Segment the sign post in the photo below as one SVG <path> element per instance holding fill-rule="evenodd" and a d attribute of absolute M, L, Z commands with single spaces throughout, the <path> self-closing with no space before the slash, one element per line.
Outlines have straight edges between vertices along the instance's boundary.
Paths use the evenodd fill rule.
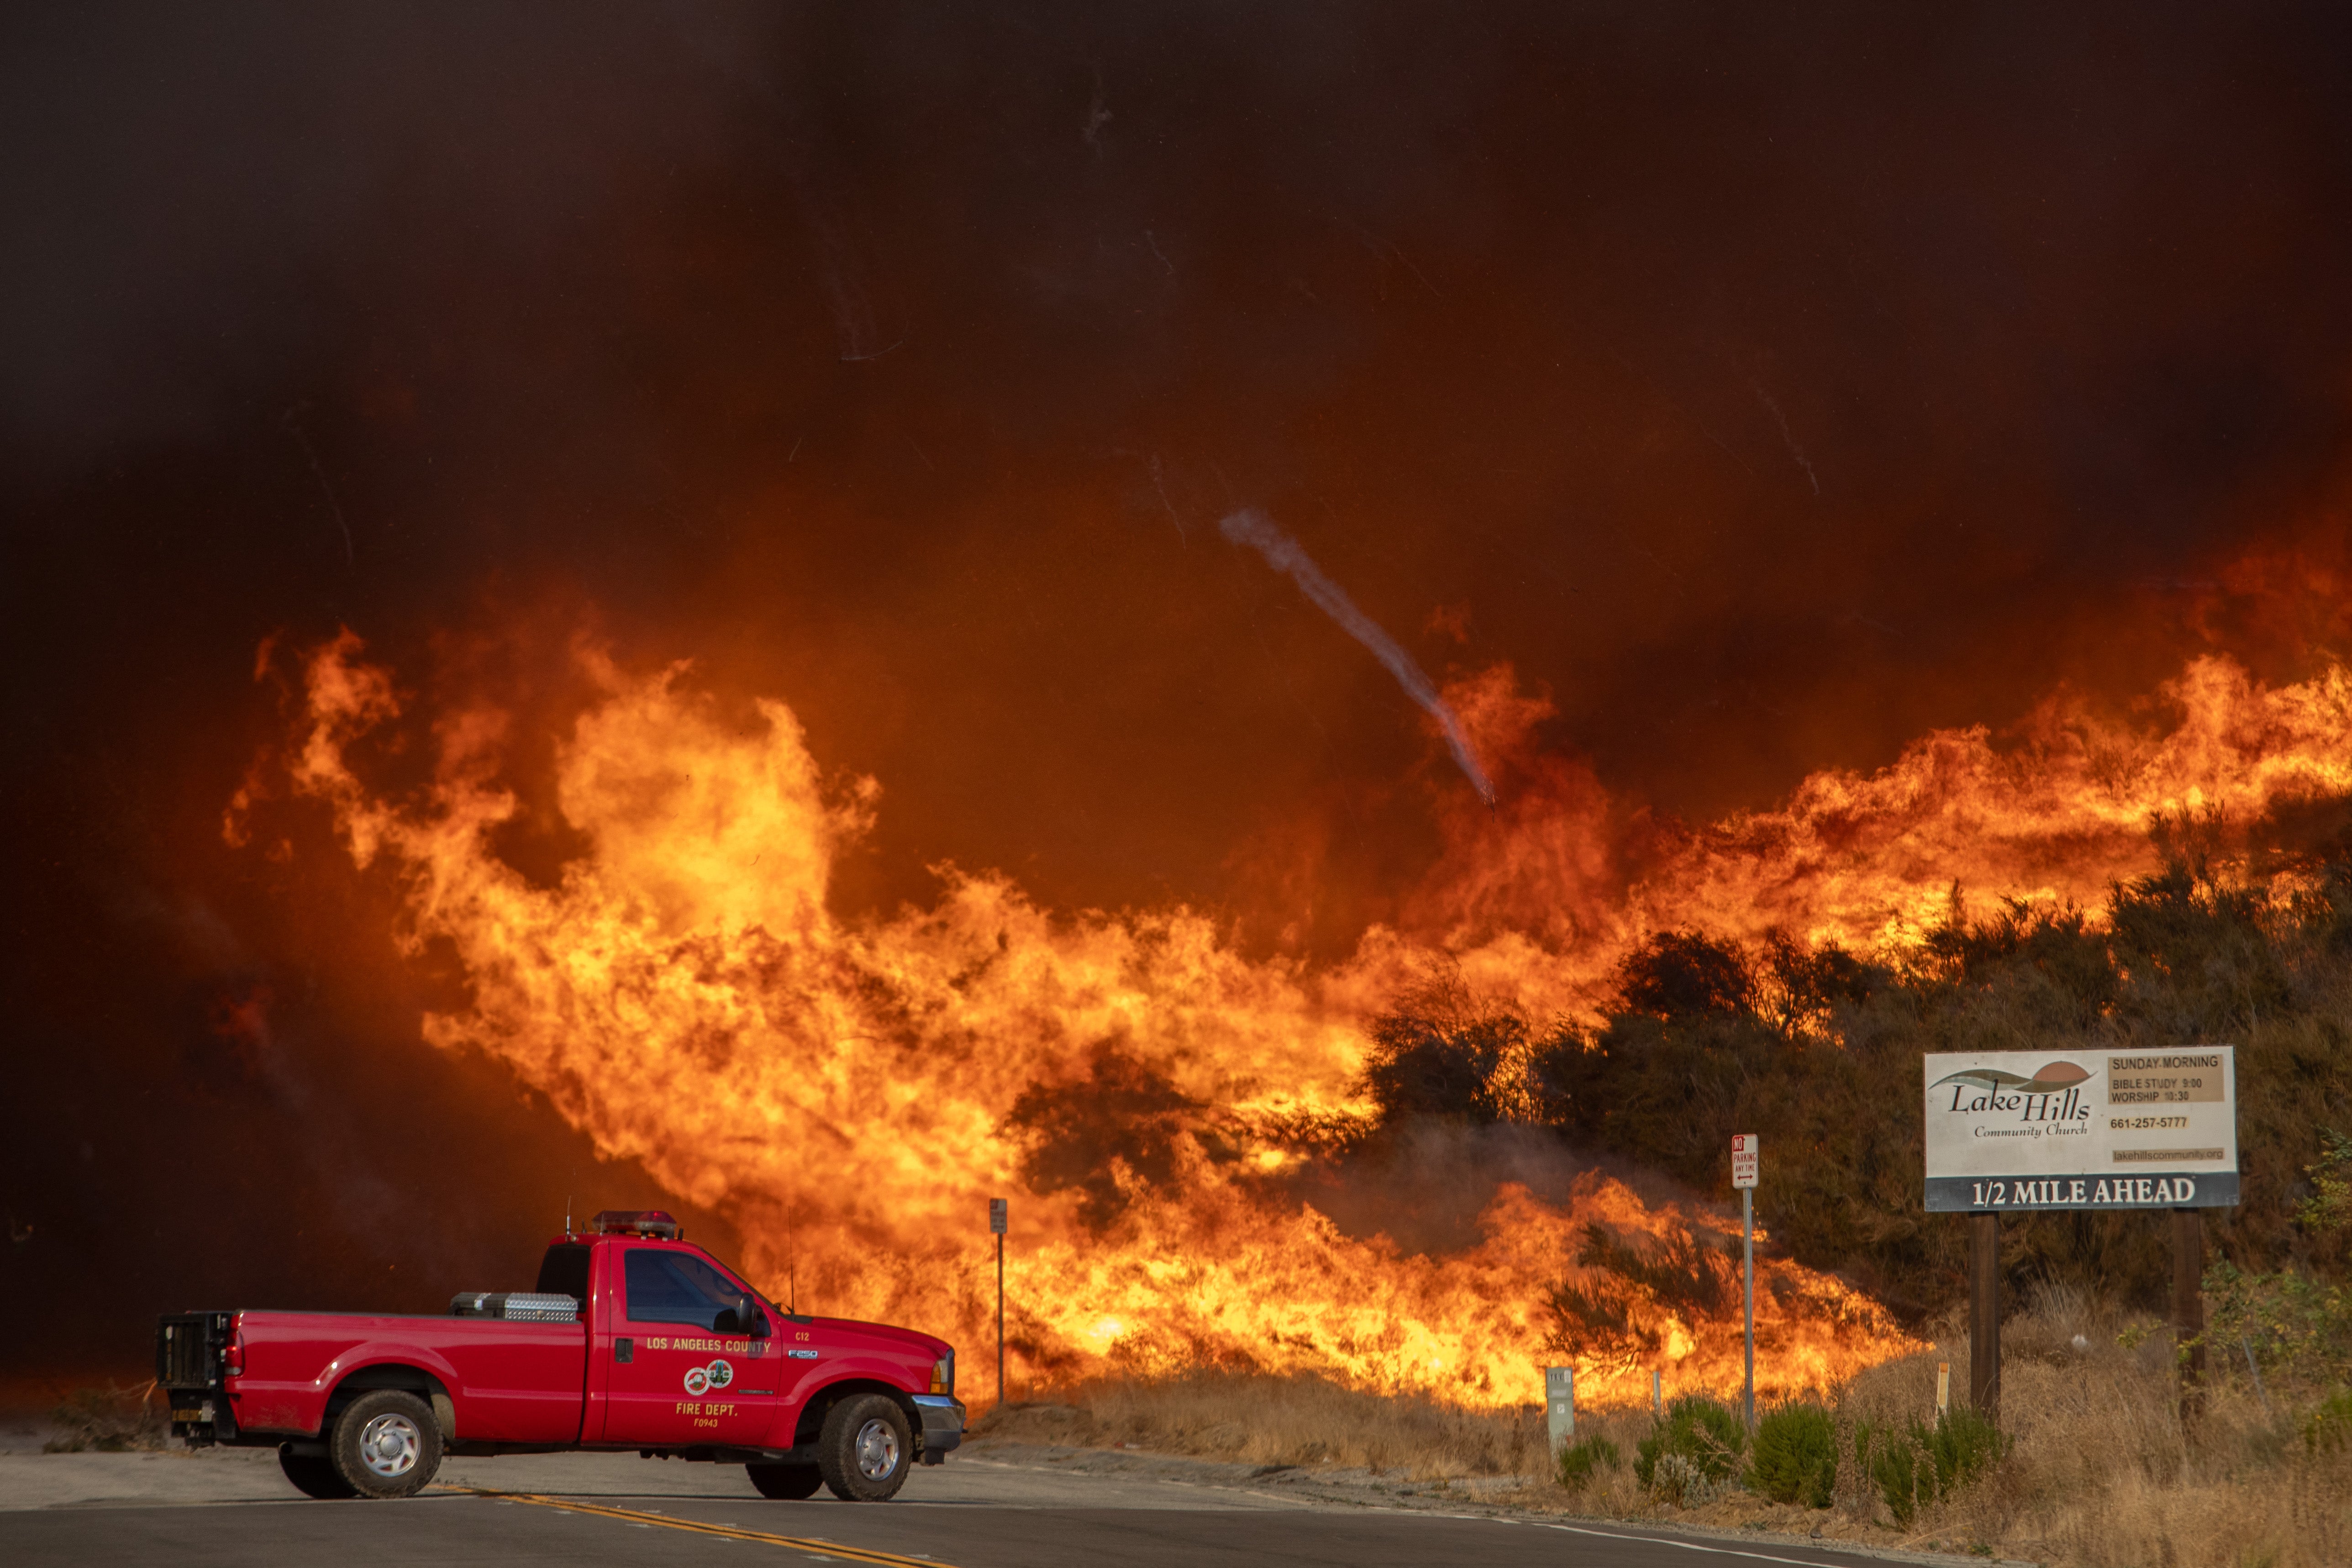
<path fill-rule="evenodd" d="M 990 1228 L 995 1239 L 997 1283 L 997 1311 L 996 1315 L 997 1346 L 996 1380 L 997 1404 L 1001 1408 L 1005 1403 L 1004 1309 L 1004 1239 L 1008 1227 L 1009 1204 L 1007 1199 L 994 1198 L 990 1201 Z"/>
<path fill-rule="evenodd" d="M 1546 1397 L 1549 1451 L 1556 1462 L 1562 1447 L 1573 1439 L 1575 1427 L 1574 1388 L 1574 1370 L 1571 1365 L 1545 1368 Z"/>
<path fill-rule="evenodd" d="M 2231 1046 L 2203 1045 L 2140 1052 L 1931 1054 L 1925 1057 L 1926 1209 L 1970 1216 L 1970 1400 L 1988 1415 L 1996 1415 L 2000 1393 L 2000 1215 L 2003 1211 L 2170 1210 L 2175 1255 L 2173 1316 L 2178 1341 L 2186 1345 L 2202 1331 L 2202 1207 L 2233 1205 L 2240 1202 L 2234 1058 Z M 2182 1363 L 2182 1419 L 2192 1420 L 2204 1353 L 2197 1346 Z"/>
<path fill-rule="evenodd" d="M 1745 1363 L 1744 1406 L 1746 1424 L 1751 1431 L 1755 1426 L 1755 1347 L 1753 1241 L 1753 1197 L 1759 1176 L 1759 1140 L 1754 1133 L 1733 1134 L 1731 1148 L 1734 1186 L 1741 1192 L 1743 1217 L 1743 1280 Z"/>

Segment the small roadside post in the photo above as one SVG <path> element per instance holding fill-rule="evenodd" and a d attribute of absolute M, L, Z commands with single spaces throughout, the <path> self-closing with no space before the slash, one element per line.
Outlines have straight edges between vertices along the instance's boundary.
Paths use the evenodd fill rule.
<path fill-rule="evenodd" d="M 1731 1151 L 1734 1186 L 1741 1193 L 1743 1215 L 1743 1275 L 1745 1362 L 1744 1405 L 1746 1425 L 1752 1431 L 1756 1426 L 1753 1234 L 1753 1196 L 1759 1176 L 1759 1142 L 1756 1133 L 1744 1133 L 1732 1135 Z"/>
<path fill-rule="evenodd" d="M 1004 1310 L 1004 1239 L 1008 1229 L 1009 1202 L 1002 1197 L 990 1200 L 990 1228 L 995 1239 L 997 1283 L 997 1352 L 996 1373 L 997 1405 L 1001 1407 L 1005 1402 Z"/>
<path fill-rule="evenodd" d="M 1545 1368 L 1547 1418 L 1549 1452 L 1556 1462 L 1563 1447 L 1573 1439 L 1575 1426 L 1574 1394 L 1574 1370 L 1571 1365 Z"/>

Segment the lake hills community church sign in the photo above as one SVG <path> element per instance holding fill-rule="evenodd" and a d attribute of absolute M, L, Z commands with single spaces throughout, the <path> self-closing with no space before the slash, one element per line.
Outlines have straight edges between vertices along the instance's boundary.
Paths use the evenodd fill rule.
<path fill-rule="evenodd" d="M 2239 1202 L 2233 1047 L 2203 1046 L 2143 1052 L 2021 1052 L 1927 1055 L 1925 1058 L 1926 1208 L 1933 1213 L 2047 1209 L 2165 1209 L 2231 1205 Z"/>

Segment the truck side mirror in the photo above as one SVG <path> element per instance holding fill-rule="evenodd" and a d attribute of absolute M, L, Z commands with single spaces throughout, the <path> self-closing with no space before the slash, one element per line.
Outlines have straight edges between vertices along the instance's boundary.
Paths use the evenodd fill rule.
<path fill-rule="evenodd" d="M 755 1339 L 767 1337 L 770 1331 L 765 1316 L 751 1295 L 739 1296 L 731 1308 L 722 1309 L 716 1316 L 714 1332 L 745 1334 Z"/>

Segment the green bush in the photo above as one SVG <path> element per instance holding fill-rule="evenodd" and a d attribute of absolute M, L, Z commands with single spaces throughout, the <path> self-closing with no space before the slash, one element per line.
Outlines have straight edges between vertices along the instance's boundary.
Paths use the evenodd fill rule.
<path fill-rule="evenodd" d="M 1962 1405 L 1948 1409 L 1932 1426 L 1914 1416 L 1904 1430 L 1874 1431 L 1867 1423 L 1856 1425 L 1855 1457 L 1857 1469 L 1873 1482 L 1899 1525 L 1908 1526 L 1919 1506 L 1948 1497 L 1980 1476 L 2007 1450 L 2007 1442 L 1990 1419 L 1972 1407 Z"/>
<path fill-rule="evenodd" d="M 1788 1405 L 1766 1413 L 1759 1423 L 1749 1468 L 1745 1478 L 1748 1486 L 1775 1501 L 1824 1509 L 1831 1506 L 1840 1463 L 1835 1425 L 1828 1411 L 1815 1405 Z"/>
<path fill-rule="evenodd" d="M 1601 1467 L 1616 1468 L 1623 1462 L 1617 1445 L 1604 1437 L 1593 1436 L 1583 1439 L 1562 1449 L 1559 1457 L 1558 1470 L 1561 1485 L 1571 1489 L 1582 1487 Z"/>
<path fill-rule="evenodd" d="M 2306 1446 L 2314 1452 L 2332 1451 L 2352 1447 L 2352 1390 L 2332 1395 L 2303 1420 L 2302 1430 Z"/>
<path fill-rule="evenodd" d="M 1668 1405 L 1664 1419 L 1636 1447 L 1635 1474 L 1645 1489 L 1680 1503 L 1717 1489 L 1734 1475 L 1747 1438 L 1739 1416 L 1727 1405 L 1703 1394 L 1679 1396 Z"/>

